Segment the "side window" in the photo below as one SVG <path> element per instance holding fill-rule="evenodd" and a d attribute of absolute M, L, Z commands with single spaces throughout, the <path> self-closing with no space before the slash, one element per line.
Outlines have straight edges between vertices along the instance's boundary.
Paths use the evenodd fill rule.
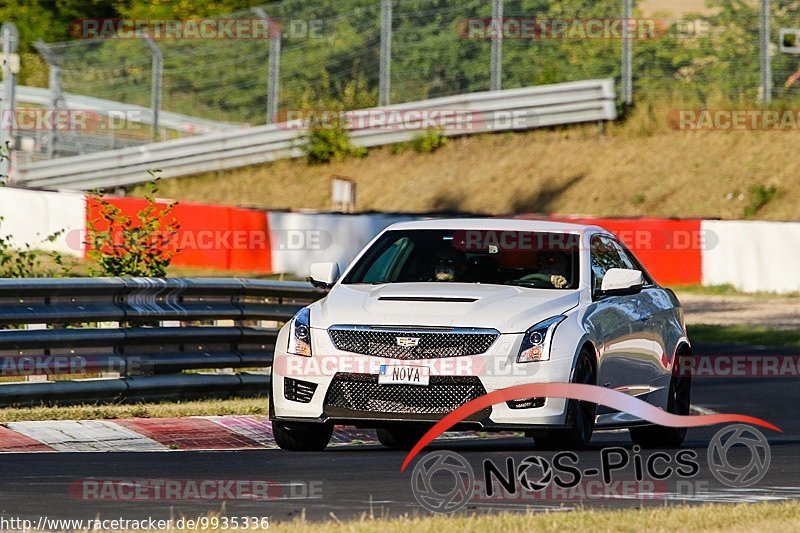
<path fill-rule="evenodd" d="M 647 273 L 636 258 L 624 245 L 619 242 L 615 241 L 615 245 L 626 268 L 642 271 L 644 279 L 645 285 L 650 285 L 654 284 L 653 280 L 649 277 Z"/>
<path fill-rule="evenodd" d="M 592 284 L 593 290 L 601 288 L 603 278 L 608 270 L 614 268 L 628 268 L 622 259 L 615 243 L 609 238 L 599 235 L 594 235 L 591 241 L 591 254 Z"/>
<path fill-rule="evenodd" d="M 373 262 L 368 271 L 364 274 L 363 279 L 364 283 L 388 282 L 395 281 L 413 248 L 413 245 L 408 237 L 403 237 L 393 243 Z"/>

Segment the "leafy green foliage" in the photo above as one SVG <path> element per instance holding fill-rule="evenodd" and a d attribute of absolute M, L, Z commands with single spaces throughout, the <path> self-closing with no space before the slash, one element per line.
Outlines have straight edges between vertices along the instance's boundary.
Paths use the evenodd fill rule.
<path fill-rule="evenodd" d="M 761 210 L 765 206 L 776 196 L 778 191 L 775 186 L 766 186 L 759 184 L 751 186 L 748 190 L 748 203 L 743 212 L 744 217 L 748 218 L 753 216 Z"/>
<path fill-rule="evenodd" d="M 416 153 L 433 153 L 447 144 L 447 138 L 442 130 L 438 129 L 429 129 L 416 135 L 411 142 L 411 146 Z"/>
<path fill-rule="evenodd" d="M 175 238 L 180 227 L 172 213 L 175 203 L 162 207 L 156 201 L 153 195 L 157 192 L 156 179 L 156 171 L 149 171 L 154 180 L 148 183 L 145 195 L 146 205 L 132 217 L 123 213 L 121 209 L 102 197 L 97 198 L 100 213 L 99 219 L 87 221 L 87 238 L 85 242 L 88 248 L 88 255 L 97 262 L 97 267 L 93 267 L 91 271 L 92 275 L 119 276 L 165 277 L 167 268 L 175 254 L 179 251 L 175 244 Z"/>
<path fill-rule="evenodd" d="M 307 134 L 303 136 L 303 143 L 302 148 L 309 164 L 325 164 L 351 157 L 363 157 L 368 151 L 364 148 L 356 147 L 351 143 L 348 131 L 339 123 L 334 124 L 317 124 L 310 128 Z"/>
<path fill-rule="evenodd" d="M 279 110 L 299 110 L 306 106 L 329 109 L 332 100 L 351 110 L 377 105 L 380 3 L 376 0 L 285 0 L 266 3 L 268 16 L 279 21 L 283 30 Z M 635 93 L 641 97 L 682 95 L 706 103 L 713 98 L 754 103 L 759 88 L 759 4 L 748 0 L 710 0 L 708 14 L 689 16 L 664 28 L 660 22 L 656 37 L 636 39 L 633 44 Z M 394 3 L 393 14 L 391 102 L 402 102 L 489 89 L 490 38 L 467 38 L 461 33 L 468 21 L 491 17 L 491 2 L 480 0 L 417 0 Z M 253 123 L 264 122 L 267 90 L 266 70 L 269 44 L 266 40 L 185 40 L 159 41 L 164 57 L 164 109 L 214 119 Z M 83 18 L 182 19 L 231 15 L 241 19 L 255 16 L 249 8 L 266 2 L 256 0 L 213 0 L 205 2 L 154 0 L 9 0 L 0 9 L 0 20 L 14 20 L 21 28 L 23 54 L 31 52 L 33 40 L 66 41 L 70 22 Z M 511 88 L 584 79 L 620 77 L 620 39 L 612 38 L 568 38 L 506 39 L 503 43 L 503 87 Z M 64 90 L 149 106 L 150 58 L 140 41 L 131 39 L 80 43 L 57 47 L 61 59 Z M 621 0 L 504 0 L 504 17 L 549 20 L 615 20 L 621 16 Z M 783 87 L 787 77 L 798 69 L 797 57 L 777 53 L 773 58 L 775 96 L 796 98 L 798 87 Z M 797 0 L 772 0 L 773 29 L 797 26 Z M 23 80 L 43 84 L 48 76 L 29 71 L 45 67 L 25 60 Z"/>

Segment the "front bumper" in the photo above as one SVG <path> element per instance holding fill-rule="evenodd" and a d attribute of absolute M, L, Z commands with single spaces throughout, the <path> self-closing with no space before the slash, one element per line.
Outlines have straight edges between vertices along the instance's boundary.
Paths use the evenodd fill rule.
<path fill-rule="evenodd" d="M 287 335 L 285 327 L 278 336 L 273 366 L 271 409 L 272 418 L 286 421 L 329 422 L 366 427 L 377 427 L 397 423 L 434 423 L 458 406 L 480 395 L 518 385 L 534 383 L 568 382 L 571 378 L 575 347 L 554 343 L 549 361 L 520 364 L 515 361 L 522 339 L 522 334 L 502 334 L 484 355 L 416 360 L 397 360 L 339 351 L 333 346 L 325 330 L 312 330 L 313 357 L 302 357 L 286 353 Z M 495 405 L 472 415 L 456 428 L 476 428 L 504 430 L 546 429 L 565 426 L 567 400 L 549 397 L 541 407 L 513 409 L 505 403 Z M 427 388 L 408 385 L 377 385 L 377 375 L 382 364 L 401 364 L 429 367 L 431 383 Z M 454 402 L 460 393 L 448 391 L 439 404 L 434 389 L 447 382 L 476 384 L 480 389 L 464 392 L 463 401 Z M 368 387 L 354 387 L 344 391 L 350 394 L 349 401 L 333 401 L 332 392 L 341 396 L 341 379 L 354 376 L 361 381 L 375 382 Z M 285 391 L 297 389 L 297 380 L 307 385 L 301 400 Z M 386 395 L 381 388 L 406 387 L 402 394 Z M 375 398 L 367 398 L 376 391 L 380 391 Z M 308 394 L 308 386 L 314 393 Z"/>

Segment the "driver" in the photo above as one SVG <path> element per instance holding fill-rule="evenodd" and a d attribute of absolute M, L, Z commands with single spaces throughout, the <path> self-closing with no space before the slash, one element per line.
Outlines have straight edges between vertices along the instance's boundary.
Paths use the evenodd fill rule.
<path fill-rule="evenodd" d="M 455 282 L 461 279 L 466 269 L 466 258 L 465 253 L 451 247 L 446 247 L 439 250 L 434 257 L 434 280 L 440 282 Z"/>
<path fill-rule="evenodd" d="M 565 254 L 558 252 L 542 252 L 537 258 L 537 267 L 539 274 L 549 276 L 549 281 L 554 287 L 559 289 L 567 287 L 568 281 L 566 276 L 568 273 L 568 262 Z"/>

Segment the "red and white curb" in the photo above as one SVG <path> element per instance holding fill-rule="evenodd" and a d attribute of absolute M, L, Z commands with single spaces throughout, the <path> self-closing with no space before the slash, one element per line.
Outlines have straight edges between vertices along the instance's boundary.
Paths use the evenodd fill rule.
<path fill-rule="evenodd" d="M 268 417 L 261 415 L 235 416 L 230 415 L 171 418 L 143 418 L 108 420 L 84 420 L 11 422 L 0 425 L 0 453 L 29 452 L 139 452 L 181 450 L 211 450 L 278 449 Z M 375 431 L 337 425 L 329 446 L 379 445 Z M 483 433 L 478 432 L 447 433 L 436 440 L 489 439 L 504 439 L 518 437 L 523 433 L 513 432 Z M 717 414 L 716 411 L 700 406 L 692 406 L 692 414 Z M 627 430 L 604 431 L 614 432 Z"/>
<path fill-rule="evenodd" d="M 203 417 L 128 419 L 121 420 L 47 421 L 12 422 L 0 425 L 0 453 L 29 452 L 144 452 L 178 450 L 217 450 L 272 449 L 278 448 L 273 436 L 271 423 L 266 416 L 209 416 Z M 336 427 L 330 446 L 377 445 L 378 441 L 374 431 L 345 427 Z M 476 437 L 476 433 L 447 435 L 447 439 Z M 513 433 L 496 433 L 491 438 L 506 438 L 518 435 Z"/>

